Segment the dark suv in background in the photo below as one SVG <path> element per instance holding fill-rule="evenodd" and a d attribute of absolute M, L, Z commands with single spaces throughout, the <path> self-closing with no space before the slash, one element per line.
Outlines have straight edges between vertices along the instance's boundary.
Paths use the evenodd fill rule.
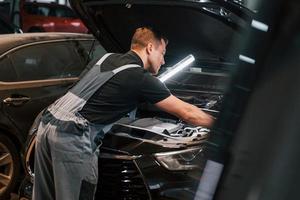
<path fill-rule="evenodd" d="M 93 55 L 97 55 L 101 56 L 105 53 L 104 49 L 95 41 L 93 36 L 85 34 L 61 33 L 26 33 L 22 34 L 8 34 L 0 36 L 0 99 L 1 103 L 0 112 L 0 198 L 7 199 L 7 197 L 18 181 L 21 167 L 20 154 L 25 144 L 29 129 L 38 113 L 60 96 L 68 89 L 71 84 L 77 81 L 79 75 L 91 59 Z"/>

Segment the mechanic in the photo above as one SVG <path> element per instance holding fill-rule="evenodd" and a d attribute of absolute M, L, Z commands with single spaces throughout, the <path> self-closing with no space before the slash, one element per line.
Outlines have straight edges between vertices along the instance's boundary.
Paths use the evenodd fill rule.
<path fill-rule="evenodd" d="M 106 54 L 81 78 L 79 82 L 68 91 L 65 95 L 49 106 L 43 114 L 37 131 L 35 156 L 33 200 L 63 200 L 94 199 L 98 178 L 98 159 L 101 140 L 115 122 L 135 109 L 140 102 L 150 102 L 162 110 L 174 115 L 186 122 L 198 126 L 212 126 L 213 118 L 197 107 L 184 102 L 172 95 L 165 85 L 152 75 L 157 74 L 160 68 L 164 63 L 164 57 L 168 40 L 158 32 L 148 27 L 137 28 L 131 42 L 131 50 L 124 54 Z"/>

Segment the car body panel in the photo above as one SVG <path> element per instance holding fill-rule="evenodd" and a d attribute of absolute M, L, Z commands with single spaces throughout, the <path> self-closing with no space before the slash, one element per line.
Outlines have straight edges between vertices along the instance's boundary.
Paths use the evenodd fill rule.
<path fill-rule="evenodd" d="M 20 64 L 26 65 L 28 68 L 32 66 L 32 70 L 37 71 L 31 75 L 33 79 L 36 75 L 37 80 L 27 79 L 28 75 L 25 74 L 29 72 L 18 71 L 20 69 L 11 70 L 7 69 L 8 75 L 5 80 L 0 82 L 1 99 L 4 103 L 2 108 L 4 113 L 8 116 L 20 131 L 29 130 L 30 127 L 36 115 L 48 104 L 53 101 L 62 94 L 62 91 L 66 91 L 71 83 L 77 81 L 77 77 L 68 77 L 65 75 L 63 79 L 58 77 L 53 78 L 49 77 L 45 79 L 41 79 L 48 76 L 47 75 L 43 76 L 42 73 L 47 73 L 47 69 L 42 70 L 37 68 L 42 64 L 42 57 L 37 53 L 42 50 L 39 45 L 43 45 L 45 49 L 49 43 L 51 45 L 60 44 L 59 39 L 62 35 L 57 37 L 53 36 L 52 41 L 49 36 L 45 37 L 44 44 L 40 38 L 38 43 L 34 43 L 34 35 L 26 35 L 26 34 L 19 37 L 16 36 L 17 40 L 15 40 L 9 36 L 4 36 L 0 39 L 0 43 L 5 40 L 4 45 L 1 45 L 3 52 L 1 56 L 1 63 L 7 66 L 6 67 L 10 66 L 21 67 Z M 93 40 L 91 36 L 82 35 L 80 39 L 87 40 Z M 25 48 L 17 41 L 27 42 Z M 72 39 L 80 38 L 79 34 Z M 28 114 L 28 110 L 32 110 L 30 114 Z M 30 55 L 35 52 L 37 55 Z M 10 41 L 5 41 L 9 37 Z M 53 66 L 53 70 L 55 70 L 56 66 Z M 63 41 L 64 44 L 69 41 Z M 73 35 L 69 35 L 71 40 L 72 36 Z M 3 51 L 6 47 L 6 52 Z M 10 44 L 6 46 L 5 43 Z M 31 47 L 32 50 L 28 52 Z M 23 56 L 27 56 L 24 59 Z M 63 77 L 63 74 L 59 75 Z"/>
<path fill-rule="evenodd" d="M 5 94 L 0 98 L 4 101 L 10 98 L 18 99 L 16 105 L 10 104 L 5 102 L 2 109 L 5 113 L 19 129 L 20 131 L 25 130 L 29 130 L 31 124 L 34 120 L 36 115 L 48 104 L 55 101 L 61 94 L 62 91 L 66 91 L 69 87 L 70 84 L 76 82 L 77 79 L 68 82 L 68 81 L 64 80 L 58 83 L 56 85 L 45 86 L 41 87 L 38 82 L 36 87 L 25 88 L 19 89 L 13 89 L 7 90 Z M 26 98 L 23 102 L 22 98 Z M 31 111 L 29 115 L 28 111 Z M 65 82 L 62 84 L 60 83 Z"/>

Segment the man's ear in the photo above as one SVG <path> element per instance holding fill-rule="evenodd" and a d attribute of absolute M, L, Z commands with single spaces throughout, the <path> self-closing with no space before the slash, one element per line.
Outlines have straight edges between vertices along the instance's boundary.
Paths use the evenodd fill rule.
<path fill-rule="evenodd" d="M 151 42 L 147 44 L 146 49 L 146 53 L 149 54 L 153 51 L 153 47 L 154 48 L 152 43 Z"/>

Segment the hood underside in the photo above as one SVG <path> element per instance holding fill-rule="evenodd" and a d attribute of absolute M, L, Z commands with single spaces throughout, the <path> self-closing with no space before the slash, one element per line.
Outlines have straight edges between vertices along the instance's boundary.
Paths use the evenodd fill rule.
<path fill-rule="evenodd" d="M 108 51 L 123 52 L 129 50 L 130 45 L 130 41 L 135 29 L 142 26 L 150 26 L 162 32 L 169 40 L 169 44 L 167 48 L 166 61 L 171 65 L 178 61 L 178 58 L 182 58 L 189 54 L 193 54 L 197 59 L 214 60 L 223 60 L 228 53 L 228 48 L 232 42 L 232 39 L 239 37 L 238 30 L 245 25 L 244 21 L 237 15 L 227 10 L 216 3 L 210 2 L 180 1 L 150 1 L 129 1 L 130 3 L 122 1 L 89 1 L 83 0 L 79 1 L 71 0 L 71 4 L 92 33 L 98 38 L 101 43 Z"/>

